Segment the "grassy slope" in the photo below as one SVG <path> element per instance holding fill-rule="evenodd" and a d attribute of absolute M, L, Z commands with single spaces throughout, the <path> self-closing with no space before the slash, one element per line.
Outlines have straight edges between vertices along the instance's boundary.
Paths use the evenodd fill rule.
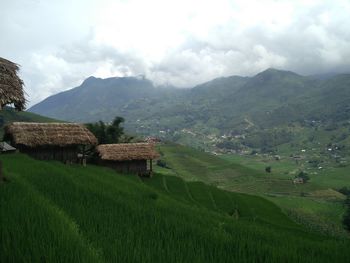
<path fill-rule="evenodd" d="M 232 193 L 199 183 L 186 183 L 176 177 L 157 175 L 153 179 L 142 181 L 136 177 L 118 175 L 111 170 L 92 166 L 85 167 L 68 166 L 55 162 L 35 161 L 24 155 L 0 155 L 3 162 L 5 175 L 11 181 L 0 185 L 0 238 L 0 262 L 7 262 L 190 262 L 330 262 L 344 262 L 349 256 L 348 241 L 325 237 L 310 233 L 289 219 L 273 204 L 259 197 Z"/>
<path fill-rule="evenodd" d="M 160 151 L 163 155 L 163 158 L 171 169 L 157 168 L 160 171 L 179 176 L 190 181 L 202 181 L 230 191 L 235 191 L 247 193 L 258 194 L 268 198 L 282 208 L 295 219 L 307 225 L 313 229 L 319 230 L 328 234 L 337 235 L 346 235 L 342 225 L 342 218 L 344 211 L 342 195 L 328 188 L 333 188 L 337 189 L 343 186 L 349 185 L 349 173 L 341 168 L 335 168 L 319 171 L 317 175 L 310 175 L 311 179 L 309 183 L 301 185 L 294 185 L 292 181 L 294 174 L 299 171 L 292 160 L 284 159 L 277 161 L 268 156 L 264 157 L 229 155 L 218 157 L 183 146 L 174 144 L 167 144 L 160 147 Z M 264 172 L 265 166 L 272 166 L 272 173 L 269 174 Z"/>
<path fill-rule="evenodd" d="M 7 123 L 16 121 L 27 122 L 57 122 L 57 120 L 29 112 L 19 112 L 14 110 L 14 109 L 6 107 L 2 110 L 0 110 L 0 135 L 2 138 L 3 134 L 3 128 Z"/>
<path fill-rule="evenodd" d="M 6 108 L 0 111 L 0 116 L 4 121 L 6 123 L 12 121 L 27 121 L 46 122 L 51 122 L 58 121 L 51 118 L 45 117 L 34 113 L 28 112 L 18 112 L 14 110 L 9 108 Z"/>

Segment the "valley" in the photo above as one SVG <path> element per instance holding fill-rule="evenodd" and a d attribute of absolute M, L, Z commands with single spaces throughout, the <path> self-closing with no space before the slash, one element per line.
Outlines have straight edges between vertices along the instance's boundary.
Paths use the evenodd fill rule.
<path fill-rule="evenodd" d="M 299 75 L 292 72 L 273 69 L 268 69 L 252 77 L 231 76 L 216 79 L 189 89 L 180 89 L 172 87 L 157 87 L 147 79 L 134 77 L 101 79 L 91 77 L 84 81 L 81 86 L 52 96 L 30 108 L 29 111 L 53 118 L 69 121 L 88 122 L 102 120 L 109 123 L 116 115 L 126 118 L 125 128 L 134 134 L 149 135 L 213 152 L 248 154 L 254 150 L 262 153 L 269 152 L 295 153 L 307 147 L 309 151 L 323 151 L 327 148 L 337 147 L 337 158 L 343 158 L 349 154 L 348 150 L 349 144 L 350 112 L 348 107 L 350 100 L 348 89 L 350 82 L 350 75 L 344 74 L 335 75 L 320 79 L 312 76 L 308 77 Z"/>
<path fill-rule="evenodd" d="M 305 184 L 296 184 L 292 181 L 300 171 L 301 164 L 296 164 L 294 160 L 286 159 L 277 160 L 269 156 L 256 156 L 224 155 L 216 156 L 183 146 L 172 144 L 161 145 L 159 151 L 163 154 L 161 158 L 168 168 L 157 167 L 161 173 L 178 176 L 188 181 L 201 181 L 225 190 L 252 194 L 261 196 L 273 202 L 279 206 L 296 221 L 308 226 L 313 230 L 319 231 L 327 235 L 348 236 L 342 222 L 345 211 L 344 202 L 346 197 L 337 190 L 346 187 L 350 188 L 350 175 L 347 168 L 330 168 L 321 170 L 314 168 L 302 166 L 310 178 Z M 271 173 L 264 172 L 267 166 L 271 166 Z"/>
<path fill-rule="evenodd" d="M 175 1 L 105 0 L 65 1 L 14 0 L 1 2 L 0 33 L 0 263 L 158 263 L 350 263 L 350 0 L 326 1 L 257 0 Z"/>

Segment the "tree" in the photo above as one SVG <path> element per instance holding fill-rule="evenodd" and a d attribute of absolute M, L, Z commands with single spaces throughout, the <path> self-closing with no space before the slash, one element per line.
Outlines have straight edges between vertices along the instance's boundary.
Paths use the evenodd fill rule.
<path fill-rule="evenodd" d="M 302 178 L 304 182 L 306 182 L 310 180 L 310 178 L 307 174 L 306 172 L 302 171 L 300 171 L 298 175 L 297 174 L 296 178 Z"/>
<path fill-rule="evenodd" d="M 266 168 L 265 166 L 265 172 L 270 173 L 271 173 L 272 169 L 272 167 L 271 166 L 267 166 Z"/>
<path fill-rule="evenodd" d="M 128 142 L 134 138 L 130 136 L 129 136 L 124 133 L 124 128 L 120 125 L 125 121 L 124 118 L 120 117 L 116 116 L 118 117 L 115 117 L 111 124 L 105 124 L 105 123 L 101 121 L 94 123 L 90 123 L 86 124 L 86 127 L 95 135 L 98 140 L 100 144 L 108 144 L 113 143 Z"/>
<path fill-rule="evenodd" d="M 120 139 L 123 134 L 124 136 L 124 128 L 120 125 L 125 121 L 124 118 L 116 116 L 115 118 L 110 126 L 108 126 L 106 132 L 108 140 L 112 142 L 119 142 Z"/>

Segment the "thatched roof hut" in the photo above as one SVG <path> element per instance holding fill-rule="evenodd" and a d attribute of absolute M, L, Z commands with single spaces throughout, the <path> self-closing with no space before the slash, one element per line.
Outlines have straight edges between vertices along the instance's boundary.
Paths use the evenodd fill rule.
<path fill-rule="evenodd" d="M 112 168 L 120 172 L 131 173 L 135 173 L 141 176 L 145 176 L 149 177 L 152 176 L 152 160 L 158 158 L 159 156 L 154 147 L 154 144 L 146 143 L 125 143 L 121 144 L 105 144 L 97 146 L 97 152 L 99 156 L 99 164 Z M 149 168 L 148 170 L 147 160 L 149 160 Z"/>
<path fill-rule="evenodd" d="M 23 110 L 25 107 L 26 100 L 25 100 L 23 88 L 23 81 L 19 78 L 18 74 L 19 66 L 16 64 L 10 61 L 0 57 L 0 109 L 2 109 L 5 105 L 13 103 L 17 110 Z"/>
<path fill-rule="evenodd" d="M 49 146 L 61 146 L 61 147 L 73 145 L 97 145 L 97 139 L 84 125 L 72 123 L 41 123 L 19 122 L 15 122 L 10 124 L 5 127 L 5 138 L 11 138 L 13 143 L 17 145 L 23 145 L 28 147 Z"/>
<path fill-rule="evenodd" d="M 56 160 L 68 163 L 74 163 L 82 161 L 79 157 L 79 153 L 85 153 L 85 146 L 90 146 L 97 145 L 97 139 L 86 127 L 80 124 L 70 123 L 39 123 L 19 122 L 15 122 L 6 126 L 4 139 L 13 145 L 22 152 L 41 160 Z M 82 157 L 85 161 L 85 156 Z"/>
<path fill-rule="evenodd" d="M 160 156 L 156 151 L 153 144 L 147 143 L 122 143 L 120 144 L 103 144 L 98 146 L 97 151 L 99 155 L 102 160 L 117 161 L 140 160 L 156 159 Z"/>

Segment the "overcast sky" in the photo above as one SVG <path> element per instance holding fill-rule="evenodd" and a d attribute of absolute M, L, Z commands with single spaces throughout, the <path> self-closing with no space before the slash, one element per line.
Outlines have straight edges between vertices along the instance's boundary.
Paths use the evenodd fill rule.
<path fill-rule="evenodd" d="M 252 75 L 270 67 L 291 70 L 301 74 L 312 74 L 330 72 L 350 72 L 350 0 L 292 0 L 288 1 L 268 0 L 219 0 L 207 1 L 175 0 L 171 1 L 157 0 L 0 0 L 0 56 L 18 63 L 22 66 L 20 73 L 25 83 L 30 106 L 50 95 L 80 85 L 83 80 L 90 76 L 102 77 L 144 75 L 157 84 L 169 84 L 181 87 L 189 87 L 220 76 L 237 75 Z"/>

